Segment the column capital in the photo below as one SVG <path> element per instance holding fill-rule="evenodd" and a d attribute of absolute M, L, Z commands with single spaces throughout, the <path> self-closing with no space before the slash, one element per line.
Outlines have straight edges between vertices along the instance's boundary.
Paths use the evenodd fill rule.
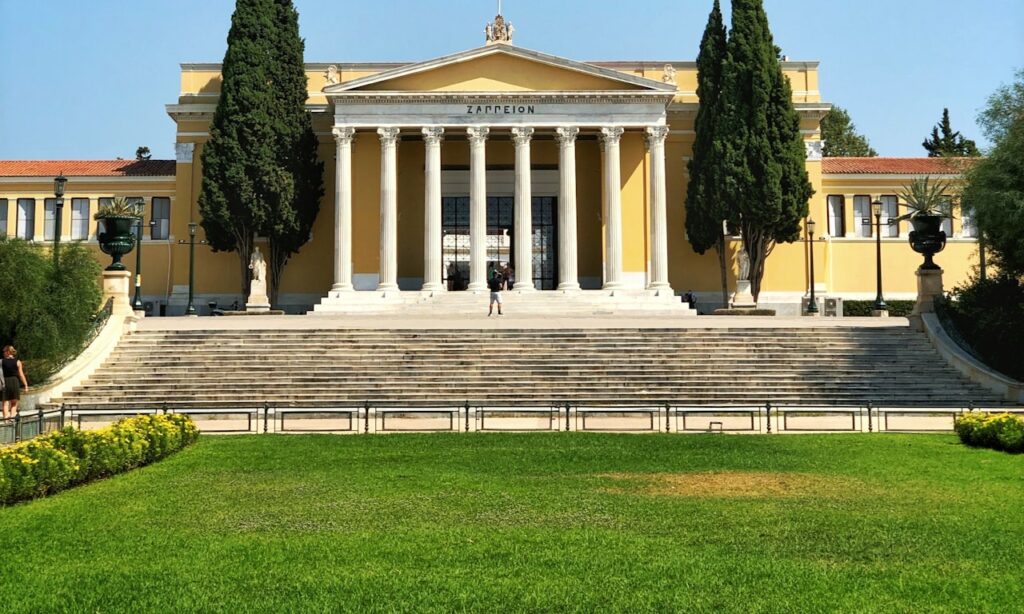
<path fill-rule="evenodd" d="M 574 143 L 580 131 L 578 127 L 572 126 L 566 127 L 558 127 L 556 130 L 556 139 L 564 146 Z"/>
<path fill-rule="evenodd" d="M 618 144 L 619 141 L 624 132 L 624 128 L 616 126 L 617 127 L 605 127 L 601 129 L 601 139 L 606 145 L 611 144 L 611 145 Z"/>
<path fill-rule="evenodd" d="M 338 145 L 347 144 L 351 144 L 355 138 L 355 128 L 346 126 L 337 126 L 332 129 L 332 133 Z"/>
<path fill-rule="evenodd" d="M 530 127 L 515 127 L 511 130 L 514 143 L 515 143 L 516 147 L 520 147 L 529 144 L 530 141 L 534 133 L 534 128 Z"/>
<path fill-rule="evenodd" d="M 473 126 L 466 129 L 468 138 L 472 144 L 480 144 L 486 141 L 489 135 L 490 129 L 486 126 Z"/>
<path fill-rule="evenodd" d="M 443 127 L 435 126 L 429 126 L 421 128 L 423 138 L 427 145 L 439 145 L 443 137 L 445 131 Z"/>
<path fill-rule="evenodd" d="M 648 148 L 657 145 L 663 144 L 669 132 L 669 128 L 666 126 L 651 126 L 646 128 L 645 133 L 645 142 Z"/>
<path fill-rule="evenodd" d="M 386 128 L 382 127 L 377 129 L 377 132 L 380 137 L 381 143 L 385 145 L 392 145 L 396 144 L 400 134 L 400 128 L 390 127 Z"/>

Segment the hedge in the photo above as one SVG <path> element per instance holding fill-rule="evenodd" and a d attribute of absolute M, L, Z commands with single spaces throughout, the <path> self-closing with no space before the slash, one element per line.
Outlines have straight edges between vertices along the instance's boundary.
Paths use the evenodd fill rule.
<path fill-rule="evenodd" d="M 969 446 L 984 447 L 1015 453 L 1024 453 L 1024 419 L 1008 413 L 994 414 L 980 412 L 965 414 L 956 418 L 955 423 L 955 430 L 961 441 Z"/>
<path fill-rule="evenodd" d="M 843 316 L 848 317 L 867 317 L 871 316 L 874 309 L 874 300 L 843 300 Z M 910 315 L 916 302 L 912 300 L 892 300 L 886 302 L 889 315 L 893 317 L 905 317 Z"/>
<path fill-rule="evenodd" d="M 122 419 L 104 429 L 89 431 L 77 430 L 70 427 L 0 450 L 0 503 L 7 504 L 55 493 L 72 486 L 119 473 L 157 461 L 193 443 L 198 437 L 199 430 L 188 416 L 174 414 L 170 415 L 142 415 Z"/>

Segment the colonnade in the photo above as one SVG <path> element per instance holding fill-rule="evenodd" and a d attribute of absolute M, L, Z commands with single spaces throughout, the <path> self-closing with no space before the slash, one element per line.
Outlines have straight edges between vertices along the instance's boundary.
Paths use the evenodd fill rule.
<path fill-rule="evenodd" d="M 577 252 L 576 143 L 580 127 L 566 126 L 553 130 L 559 144 L 558 255 L 558 291 L 579 291 Z M 601 127 L 599 133 L 603 155 L 603 214 L 605 233 L 604 289 L 612 290 L 623 287 L 623 249 L 620 141 L 626 129 L 620 126 Z M 443 291 L 441 149 L 445 127 L 427 126 L 420 129 L 425 149 L 424 291 Z M 333 129 L 336 151 L 334 296 L 353 291 L 352 230 L 352 152 L 356 134 L 355 127 L 339 126 Z M 672 292 L 668 280 L 665 148 L 668 127 L 659 125 L 645 128 L 645 139 L 650 155 L 650 223 L 651 233 L 647 289 L 659 292 Z M 531 142 L 535 133 L 534 127 L 518 126 L 510 128 L 515 148 L 514 224 L 516 291 L 533 292 L 532 227 Z M 376 131 L 381 143 L 380 202 L 380 258 L 378 292 L 398 291 L 397 268 L 397 152 L 401 128 L 380 126 Z M 492 129 L 486 125 L 465 128 L 470 147 L 470 291 L 486 290 L 487 191 L 486 178 L 486 144 Z"/>

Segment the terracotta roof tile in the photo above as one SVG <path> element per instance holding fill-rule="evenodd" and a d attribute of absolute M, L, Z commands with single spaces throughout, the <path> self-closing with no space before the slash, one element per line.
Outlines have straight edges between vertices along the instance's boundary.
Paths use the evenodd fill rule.
<path fill-rule="evenodd" d="M 827 174 L 893 174 L 928 175 L 959 174 L 966 165 L 970 164 L 971 158 L 897 158 L 875 157 L 837 157 L 822 159 L 822 173 Z"/>
<path fill-rule="evenodd" d="M 0 176 L 18 177 L 56 176 L 62 173 L 66 176 L 109 176 L 113 177 L 134 176 L 174 176 L 176 171 L 176 160 L 36 160 L 30 161 L 0 160 Z"/>

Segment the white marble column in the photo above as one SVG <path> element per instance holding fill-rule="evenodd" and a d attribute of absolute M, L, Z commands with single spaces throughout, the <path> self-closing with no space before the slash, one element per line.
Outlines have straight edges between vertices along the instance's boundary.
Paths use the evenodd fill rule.
<path fill-rule="evenodd" d="M 397 150 L 400 128 L 378 128 L 381 144 L 381 182 L 380 197 L 381 201 L 380 224 L 380 275 L 378 291 L 394 291 L 398 290 L 397 279 Z"/>
<path fill-rule="evenodd" d="M 673 294 L 668 278 L 668 264 L 665 155 L 665 140 L 668 133 L 668 126 L 655 126 L 646 128 L 646 141 L 650 154 L 651 165 L 650 170 L 650 195 L 651 200 L 650 215 L 651 240 L 649 289 L 660 293 Z"/>
<path fill-rule="evenodd" d="M 575 144 L 579 131 L 578 127 L 558 127 L 556 133 L 560 148 L 559 164 L 560 178 L 560 186 L 558 210 L 559 290 L 566 291 L 573 291 L 581 289 L 578 282 L 578 269 L 576 185 L 576 155 Z"/>
<path fill-rule="evenodd" d="M 470 144 L 470 282 L 467 290 L 479 292 L 487 290 L 486 267 L 487 213 L 486 158 L 486 143 L 489 132 L 488 126 L 468 127 L 467 132 Z"/>
<path fill-rule="evenodd" d="M 620 155 L 620 139 L 625 130 L 621 127 L 605 127 L 600 131 L 604 146 L 604 173 L 605 235 L 606 276 L 603 287 L 608 290 L 622 287 L 623 258 L 622 245 Z"/>
<path fill-rule="evenodd" d="M 352 245 L 352 148 L 355 137 L 355 129 L 350 127 L 334 127 L 333 132 L 336 142 L 335 212 L 334 282 L 332 292 L 353 292 Z"/>
<path fill-rule="evenodd" d="M 514 291 L 534 291 L 532 275 L 532 191 L 531 154 L 530 143 L 535 129 L 528 127 L 519 127 L 511 129 L 515 147 L 514 241 L 516 253 L 514 267 Z"/>
<path fill-rule="evenodd" d="M 445 128 L 432 126 L 421 128 L 425 145 L 425 230 L 424 245 L 425 249 L 424 266 L 424 281 L 422 289 L 426 291 L 440 291 L 445 289 L 442 280 L 442 205 L 441 182 L 441 145 Z"/>

